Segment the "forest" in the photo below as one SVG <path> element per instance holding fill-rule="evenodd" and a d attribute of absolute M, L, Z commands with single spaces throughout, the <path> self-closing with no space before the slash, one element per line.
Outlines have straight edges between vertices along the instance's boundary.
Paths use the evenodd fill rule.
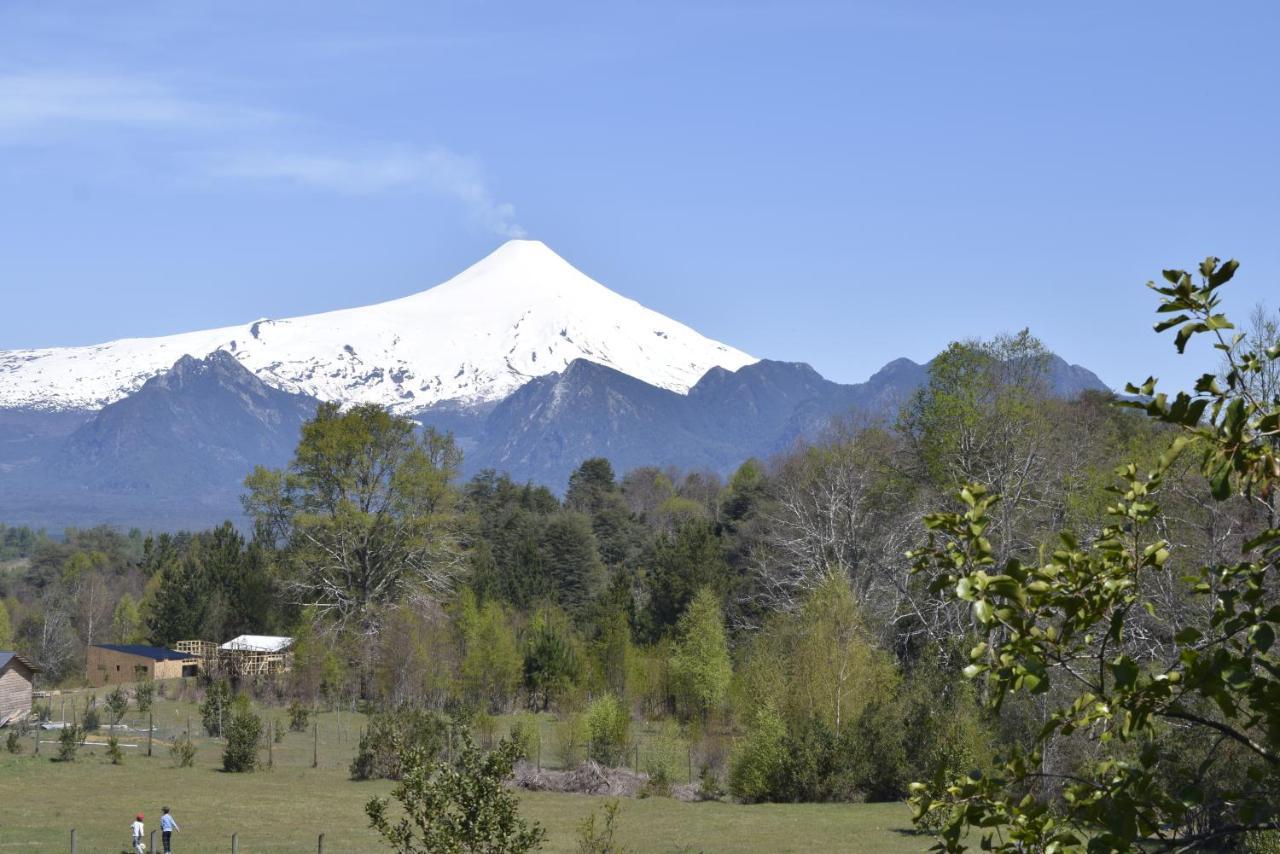
<path fill-rule="evenodd" d="M 297 637 L 294 670 L 273 683 L 230 686 L 282 704 L 360 704 L 394 739 L 429 739 L 424 712 L 486 728 L 496 715 L 551 711 L 560 722 L 558 750 L 625 765 L 630 725 L 659 720 L 696 756 L 704 790 L 746 802 L 912 800 L 920 824 L 947 850 L 963 850 L 972 827 L 998 850 L 1072 849 L 1120 850 L 1137 838 L 1187 846 L 1218 839 L 1261 845 L 1280 819 L 1280 665 L 1271 646 L 1280 616 L 1275 482 L 1280 479 L 1280 314 L 1259 306 L 1237 331 L 1218 313 L 1218 290 L 1235 270 L 1212 259 L 1195 274 L 1172 270 L 1159 290 L 1180 350 L 1196 334 L 1222 344 L 1194 393 L 1169 399 L 1147 381 L 1124 394 L 1053 398 L 1044 383 L 1045 347 L 1028 332 L 952 343 L 930 363 L 930 378 L 891 422 L 843 419 L 821 440 L 743 464 L 728 478 L 655 466 L 616 473 L 606 458 L 582 461 L 564 495 L 490 471 L 459 481 L 460 452 L 450 437 L 373 406 L 322 406 L 303 430 L 290 467 L 246 473 L 244 505 L 249 524 L 176 534 L 92 529 L 47 533 L 0 526 L 0 648 L 15 648 L 40 665 L 45 686 L 82 683 L 86 644 L 228 639 L 244 632 Z M 372 740 L 364 773 L 394 777 Z"/>

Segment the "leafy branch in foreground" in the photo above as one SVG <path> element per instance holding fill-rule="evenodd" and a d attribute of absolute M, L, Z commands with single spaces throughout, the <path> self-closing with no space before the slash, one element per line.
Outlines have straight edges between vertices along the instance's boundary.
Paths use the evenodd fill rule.
<path fill-rule="evenodd" d="M 1152 850 L 1179 851 L 1280 826 L 1280 664 L 1273 647 L 1280 615 L 1275 577 L 1280 545 L 1274 493 L 1280 477 L 1280 400 L 1257 394 L 1251 379 L 1280 357 L 1280 345 L 1252 347 L 1219 310 L 1219 291 L 1239 265 L 1210 258 L 1200 265 L 1198 285 L 1186 271 L 1165 271 L 1159 313 L 1175 315 L 1156 325 L 1157 332 L 1175 328 L 1178 352 L 1196 335 L 1209 334 L 1226 359 L 1223 375 L 1204 374 L 1192 394 L 1158 395 L 1153 378 L 1127 391 L 1139 398 L 1125 402 L 1175 430 L 1171 444 L 1149 473 L 1132 464 L 1119 468 L 1107 525 L 1086 543 L 1062 533 L 1059 548 L 1030 563 L 1011 558 L 999 567 L 987 534 L 998 497 L 977 483 L 960 490 L 965 510 L 928 515 L 929 544 L 913 554 L 916 571 L 931 574 L 932 589 L 969 604 L 982 639 L 972 650 L 966 676 L 983 676 L 994 708 L 1018 692 L 1036 695 L 1046 706 L 1045 723 L 1029 748 L 1004 757 L 991 772 L 911 784 L 916 824 L 943 824 L 935 850 L 959 853 L 976 841 L 985 850 L 1042 852 Z M 1257 527 L 1246 536 L 1238 563 L 1200 566 L 1185 579 L 1190 596 L 1207 600 L 1207 620 L 1174 626 L 1167 656 L 1139 653 L 1129 639 L 1143 611 L 1156 612 L 1143 591 L 1147 578 L 1170 571 L 1176 547 L 1162 537 L 1158 496 L 1175 460 L 1195 452 L 1211 499 L 1250 501 Z M 1062 778 L 1046 773 L 1046 751 L 1075 732 L 1098 740 L 1101 758 Z M 1211 746 L 1203 763 L 1190 774 L 1171 773 L 1173 746 L 1190 738 Z M 1236 765 L 1228 787 L 1210 795 L 1205 777 L 1223 754 Z"/>
<path fill-rule="evenodd" d="M 404 854 L 463 854 L 468 851 L 490 854 L 519 854 L 540 849 L 546 831 L 536 823 L 530 824 L 519 817 L 517 797 L 504 786 L 522 750 L 515 742 L 503 739 L 494 750 L 485 754 L 474 743 L 469 733 L 464 729 L 460 749 L 453 763 L 434 761 L 430 752 L 419 746 L 410 749 L 405 759 L 406 772 L 391 794 L 406 812 L 398 821 L 390 817 L 388 799 L 374 798 L 365 806 L 372 825 L 395 850 Z"/>

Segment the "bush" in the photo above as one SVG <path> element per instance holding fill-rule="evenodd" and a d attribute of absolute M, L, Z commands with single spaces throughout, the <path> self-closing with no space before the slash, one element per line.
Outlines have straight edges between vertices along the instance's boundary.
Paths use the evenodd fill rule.
<path fill-rule="evenodd" d="M 123 761 L 123 753 L 121 749 L 118 737 L 113 734 L 108 738 L 106 754 L 113 765 L 120 765 Z"/>
<path fill-rule="evenodd" d="M 577 854 L 625 854 L 632 850 L 616 841 L 616 819 L 621 805 L 617 799 L 610 799 L 603 804 L 603 826 L 597 829 L 596 814 L 594 809 L 590 815 L 579 824 Z"/>
<path fill-rule="evenodd" d="M 77 752 L 83 737 L 83 730 L 72 722 L 63 727 L 59 734 L 58 741 L 58 753 L 56 760 L 62 762 L 71 762 L 76 760 Z"/>
<path fill-rule="evenodd" d="M 394 822 L 388 814 L 389 800 L 374 797 L 365 807 L 372 826 L 400 854 L 433 854 L 437 852 L 489 852 L 493 854 L 520 854 L 540 848 L 546 831 L 536 823 L 528 823 L 519 817 L 517 796 L 505 786 L 517 757 L 517 748 L 504 739 L 494 751 L 485 754 L 475 746 L 468 732 L 463 730 L 462 743 L 454 763 L 436 763 L 430 753 L 415 747 L 404 756 L 404 777 L 392 793 L 407 815 Z"/>
<path fill-rule="evenodd" d="M 779 714 L 772 708 L 765 706 L 758 711 L 741 746 L 732 758 L 729 780 L 730 791 L 741 800 L 755 802 L 769 799 L 770 794 L 775 791 L 786 761 L 787 737 L 785 726 Z"/>
<path fill-rule="evenodd" d="M 242 695 L 236 697 L 230 708 L 230 720 L 225 723 L 226 744 L 223 755 L 223 770 L 229 772 L 251 772 L 258 766 L 258 748 L 263 736 L 263 722 L 253 711 L 248 698 Z"/>
<path fill-rule="evenodd" d="M 411 751 L 418 751 L 434 759 L 444 753 L 447 745 L 449 725 L 446 719 L 436 713 L 415 709 L 403 708 L 398 710 L 376 713 L 370 718 L 367 730 L 361 737 L 357 753 L 350 766 L 350 775 L 353 780 L 387 779 L 400 780 L 405 772 L 405 760 Z"/>
<path fill-rule="evenodd" d="M 6 749 L 11 754 L 16 754 L 21 752 L 20 736 L 16 729 L 11 729 L 7 735 L 6 740 Z"/>
<path fill-rule="evenodd" d="M 700 771 L 699 784 L 697 795 L 699 799 L 704 801 L 719 800 L 724 794 L 719 777 L 710 765 L 703 765 Z"/>
<path fill-rule="evenodd" d="M 208 735 L 214 737 L 222 737 L 224 728 L 228 725 L 231 710 L 232 694 L 229 683 L 225 680 L 220 679 L 211 682 L 206 691 L 205 696 L 199 707 L 203 727 Z"/>
<path fill-rule="evenodd" d="M 197 750 L 189 735 L 184 733 L 173 741 L 170 747 L 170 755 L 176 767 L 193 767 Z"/>
<path fill-rule="evenodd" d="M 306 732 L 310 727 L 311 710 L 297 699 L 293 699 L 288 708 L 289 718 L 289 730 L 295 732 Z"/>
<path fill-rule="evenodd" d="M 101 725 L 100 715 L 96 706 L 96 697 L 85 711 L 82 720 L 82 726 L 85 731 L 95 731 L 99 729 Z"/>
<path fill-rule="evenodd" d="M 516 715 L 510 726 L 508 737 L 517 750 L 519 758 L 529 759 L 540 754 L 541 742 L 541 732 L 537 716 L 526 713 L 522 713 Z"/>
<path fill-rule="evenodd" d="M 589 743 L 590 758 L 605 766 L 615 766 L 624 763 L 630 723 L 630 713 L 614 696 L 606 694 L 590 702 L 585 717 L 585 728 Z"/>
<path fill-rule="evenodd" d="M 123 688 L 118 686 L 106 696 L 105 706 L 112 726 L 118 725 L 128 711 L 129 705 L 129 699 Z"/>
<path fill-rule="evenodd" d="M 639 797 L 643 798 L 654 797 L 670 797 L 672 793 L 672 778 L 664 767 L 658 767 L 652 772 L 639 792 Z"/>
<path fill-rule="evenodd" d="M 572 768 L 585 756 L 584 748 L 587 740 L 584 717 L 580 714 L 571 713 L 565 715 L 557 721 L 554 730 L 555 752 L 563 768 Z"/>
<path fill-rule="evenodd" d="M 148 713 L 151 709 L 153 704 L 155 692 L 155 684 L 151 681 L 147 680 L 137 683 L 135 690 L 135 701 L 138 712 L 143 714 Z"/>
<path fill-rule="evenodd" d="M 643 741 L 639 748 L 639 760 L 640 770 L 649 775 L 650 778 L 661 777 L 671 781 L 679 779 L 686 773 L 689 759 L 689 746 L 677 723 L 671 720 L 665 720 L 656 724 L 654 733 Z"/>
<path fill-rule="evenodd" d="M 480 745 L 486 750 L 493 749 L 497 726 L 497 719 L 486 711 L 481 710 L 475 714 L 472 724 L 473 729 L 479 736 Z"/>

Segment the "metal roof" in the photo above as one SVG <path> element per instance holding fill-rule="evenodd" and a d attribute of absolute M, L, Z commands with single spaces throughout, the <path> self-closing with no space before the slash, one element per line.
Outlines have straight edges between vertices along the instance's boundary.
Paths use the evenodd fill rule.
<path fill-rule="evenodd" d="M 182 660 L 194 658 L 190 653 L 178 652 L 164 648 L 137 644 L 99 644 L 94 646 L 98 648 L 105 649 L 155 660 Z"/>

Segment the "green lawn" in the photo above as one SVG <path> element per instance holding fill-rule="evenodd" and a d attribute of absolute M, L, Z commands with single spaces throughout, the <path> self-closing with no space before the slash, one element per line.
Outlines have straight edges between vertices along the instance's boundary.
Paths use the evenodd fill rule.
<path fill-rule="evenodd" d="M 159 806 L 169 804 L 182 828 L 174 848 L 181 852 L 229 852 L 231 833 L 238 832 L 240 852 L 315 852 L 318 833 L 326 834 L 326 852 L 374 852 L 385 850 L 367 824 L 363 806 L 370 797 L 388 793 L 391 783 L 351 783 L 345 774 L 362 720 L 343 713 L 341 740 L 338 716 L 330 713 L 318 717 L 320 768 L 312 769 L 313 734 L 290 733 L 273 751 L 274 768 L 243 776 L 220 772 L 220 744 L 199 737 L 196 768 L 174 768 L 165 745 L 157 739 L 151 759 L 145 756 L 145 737 L 127 750 L 123 766 L 111 766 L 102 747 L 83 747 L 76 763 L 52 763 L 54 733 L 46 733 L 40 757 L 32 756 L 32 738 L 25 739 L 21 756 L 0 755 L 0 851 L 69 851 L 69 830 L 77 828 L 80 853 L 125 851 L 128 825 L 137 811 L 146 813 L 148 830 L 158 827 Z M 766 852 L 911 852 L 928 848 L 928 839 L 909 834 L 909 814 L 903 805 L 738 805 L 726 803 L 686 803 L 657 798 L 623 800 L 618 824 L 621 840 L 635 852 L 717 851 Z M 521 793 L 523 814 L 548 828 L 547 852 L 574 852 L 577 824 L 603 802 L 603 798 L 551 793 Z M 187 714 L 198 729 L 200 720 L 192 705 L 165 700 L 157 705 L 156 726 L 166 735 L 185 729 Z M 284 710 L 270 708 L 265 714 L 283 723 Z M 105 741 L 105 735 L 92 735 L 90 741 Z M 140 723 L 135 713 L 125 722 Z"/>

